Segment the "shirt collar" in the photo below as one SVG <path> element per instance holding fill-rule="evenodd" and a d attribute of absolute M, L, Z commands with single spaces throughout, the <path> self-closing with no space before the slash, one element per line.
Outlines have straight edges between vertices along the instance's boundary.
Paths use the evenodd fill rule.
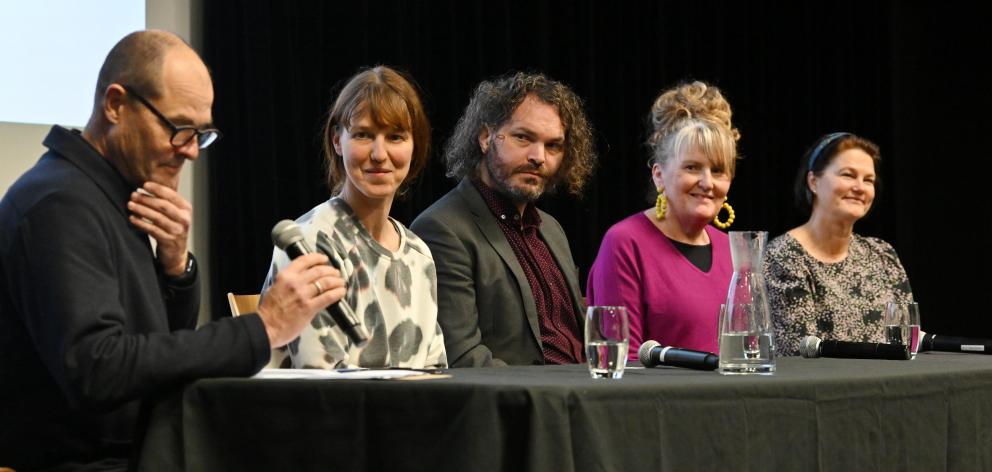
<path fill-rule="evenodd" d="M 66 159 L 78 168 L 97 184 L 118 210 L 126 217 L 129 213 L 126 205 L 135 186 L 129 184 L 117 168 L 83 137 L 79 130 L 68 129 L 55 124 L 42 143 L 51 151 Z"/>
<path fill-rule="evenodd" d="M 525 207 L 521 218 L 518 214 L 516 205 L 508 198 L 487 185 L 479 179 L 473 179 L 472 182 L 480 194 L 490 210 L 500 223 L 519 222 L 519 228 L 538 227 L 541 223 L 541 218 L 535 206 L 531 201 Z"/>

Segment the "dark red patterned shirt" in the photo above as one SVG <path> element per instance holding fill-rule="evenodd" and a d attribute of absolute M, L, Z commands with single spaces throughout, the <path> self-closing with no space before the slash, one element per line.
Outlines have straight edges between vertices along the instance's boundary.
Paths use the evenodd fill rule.
<path fill-rule="evenodd" d="M 477 180 L 473 182 L 497 220 L 527 278 L 531 289 L 539 320 L 544 359 L 548 364 L 570 364 L 584 361 L 583 344 L 578 314 L 574 305 L 564 277 L 548 247 L 539 234 L 541 218 L 533 204 L 527 204 L 521 218 L 514 203 Z"/>

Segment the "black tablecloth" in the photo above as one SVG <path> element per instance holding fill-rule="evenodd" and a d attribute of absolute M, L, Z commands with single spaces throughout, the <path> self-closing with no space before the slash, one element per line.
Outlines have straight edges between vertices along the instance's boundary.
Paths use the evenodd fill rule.
<path fill-rule="evenodd" d="M 449 370 L 453 378 L 416 381 L 385 381 L 215 379 L 197 381 L 155 408 L 139 461 L 146 470 L 453 470 L 614 471 L 633 470 L 850 471 L 873 470 L 992 470 L 992 356 L 923 352 L 913 361 L 780 358 L 775 376 L 731 376 L 674 368 L 628 369 L 622 380 L 592 380 L 583 366 L 547 366 Z"/>

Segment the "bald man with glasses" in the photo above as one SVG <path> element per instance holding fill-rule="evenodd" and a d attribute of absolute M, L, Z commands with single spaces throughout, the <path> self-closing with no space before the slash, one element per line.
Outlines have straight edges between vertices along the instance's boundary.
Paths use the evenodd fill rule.
<path fill-rule="evenodd" d="M 323 255 L 313 254 L 296 259 L 281 272 L 256 313 L 216 321 L 194 330 L 198 312 L 200 284 L 196 263 L 187 246 L 193 208 L 177 191 L 182 167 L 221 136 L 212 123 L 213 86 L 208 71 L 196 53 L 178 37 L 162 31 L 131 33 L 112 48 L 99 73 L 91 118 L 82 132 L 54 126 L 43 142 L 49 151 L 7 191 L 0 204 L 0 465 L 27 470 L 46 469 L 124 470 L 132 450 L 132 442 L 141 429 L 137 421 L 140 402 L 202 377 L 251 376 L 267 364 L 271 350 L 294 339 L 318 311 L 343 297 L 344 282 Z"/>

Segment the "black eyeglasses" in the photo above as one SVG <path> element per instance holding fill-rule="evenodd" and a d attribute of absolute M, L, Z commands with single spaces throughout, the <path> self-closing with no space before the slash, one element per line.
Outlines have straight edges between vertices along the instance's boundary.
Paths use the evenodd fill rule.
<path fill-rule="evenodd" d="M 178 126 L 173 123 L 158 110 L 146 99 L 129 86 L 123 84 L 123 87 L 128 93 L 133 96 L 161 120 L 172 132 L 170 143 L 175 147 L 182 147 L 189 143 L 192 139 L 197 138 L 198 147 L 204 150 L 223 135 L 218 129 L 210 128 L 201 130 L 189 125 Z"/>

